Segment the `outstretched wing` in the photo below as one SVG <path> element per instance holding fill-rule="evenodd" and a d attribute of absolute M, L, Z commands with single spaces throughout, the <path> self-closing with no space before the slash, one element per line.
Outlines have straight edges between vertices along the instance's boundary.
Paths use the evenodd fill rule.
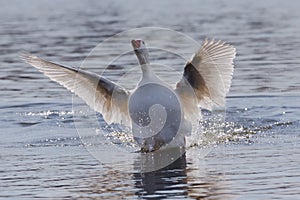
<path fill-rule="evenodd" d="M 130 121 L 128 113 L 128 104 L 129 92 L 120 86 L 113 82 L 108 80 L 101 76 L 96 74 L 71 67 L 58 64 L 48 61 L 27 53 L 22 53 L 21 57 L 25 62 L 33 66 L 50 78 L 52 80 L 57 82 L 69 90 L 73 92 L 85 101 L 90 107 L 96 111 L 101 113 L 104 119 L 108 124 L 115 123 L 121 123 L 127 126 L 130 126 Z"/>
<path fill-rule="evenodd" d="M 193 94 L 196 98 L 197 103 L 202 107 L 210 110 L 212 105 L 223 106 L 225 105 L 225 97 L 229 90 L 231 83 L 234 68 L 233 61 L 236 55 L 236 51 L 234 47 L 230 45 L 220 41 L 209 40 L 205 40 L 198 52 L 193 56 L 191 61 L 187 63 L 184 69 L 184 73 L 182 79 L 177 83 L 176 90 L 182 100 L 186 109 L 189 105 L 186 100 L 192 96 L 188 92 L 191 87 L 193 90 Z"/>

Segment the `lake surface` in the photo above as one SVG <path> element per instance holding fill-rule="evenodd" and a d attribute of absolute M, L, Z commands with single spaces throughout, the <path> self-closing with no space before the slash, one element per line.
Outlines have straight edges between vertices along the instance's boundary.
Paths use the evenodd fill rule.
<path fill-rule="evenodd" d="M 18 1 L 14 0 L 2 2 L 0 8 L 0 89 L 1 93 L 0 110 L 0 198 L 15 199 L 28 198 L 71 199 L 210 199 L 300 199 L 300 194 L 300 28 L 300 1 L 265 1 L 261 2 L 245 1 L 163 1 L 144 2 L 136 1 Z M 113 35 L 133 28 L 150 26 L 168 28 L 187 35 L 200 43 L 207 37 L 226 41 L 238 48 L 234 76 L 231 89 L 227 99 L 225 122 L 222 124 L 225 130 L 222 134 L 217 136 L 213 147 L 204 158 L 201 147 L 190 148 L 184 155 L 170 165 L 153 172 L 141 173 L 136 168 L 139 164 L 139 159 L 129 159 L 117 167 L 108 165 L 96 159 L 86 144 L 81 141 L 75 127 L 72 106 L 72 94 L 58 84 L 51 81 L 32 67 L 22 62 L 17 55 L 23 50 L 57 62 L 79 67 L 95 46 Z M 138 65 L 130 47 L 129 52 L 113 62 L 104 75 L 115 81 L 130 67 Z M 153 50 L 150 58 L 159 64 L 172 65 L 180 75 L 184 62 L 172 54 Z M 97 53 L 107 59 L 116 58 L 115 51 L 119 46 L 113 46 Z M 170 82 L 176 83 L 178 76 L 169 74 L 168 68 L 160 68 L 158 72 Z M 85 67 L 100 74 L 107 66 L 100 62 Z M 186 48 L 169 39 L 162 44 L 166 48 Z M 85 104 L 76 100 L 73 105 L 77 109 Z M 113 160 L 116 153 L 105 155 Z M 138 68 L 130 68 L 134 73 L 139 74 Z M 132 80 L 127 87 L 133 86 L 136 80 Z"/>

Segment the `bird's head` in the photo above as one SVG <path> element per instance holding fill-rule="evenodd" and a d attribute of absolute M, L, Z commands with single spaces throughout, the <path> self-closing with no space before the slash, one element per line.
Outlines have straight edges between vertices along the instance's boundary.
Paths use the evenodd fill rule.
<path fill-rule="evenodd" d="M 136 54 L 140 64 L 142 65 L 145 64 L 149 64 L 149 55 L 148 50 L 146 46 L 146 44 L 143 40 L 137 39 L 133 40 L 131 40 L 131 43 L 135 53 Z"/>
<path fill-rule="evenodd" d="M 146 49 L 146 45 L 144 41 L 139 39 L 135 39 L 137 40 L 131 40 L 131 44 L 132 44 L 134 50 L 137 50 Z"/>

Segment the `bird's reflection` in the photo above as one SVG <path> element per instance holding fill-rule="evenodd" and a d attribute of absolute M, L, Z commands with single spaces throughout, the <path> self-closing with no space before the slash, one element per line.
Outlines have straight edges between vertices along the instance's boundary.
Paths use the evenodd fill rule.
<path fill-rule="evenodd" d="M 200 156 L 200 152 L 196 149 L 195 150 L 189 149 L 186 151 L 180 148 L 176 148 L 154 154 L 149 153 L 145 154 L 136 153 L 137 157 L 126 162 L 118 163 L 117 167 L 123 166 L 123 170 L 117 170 L 111 167 L 107 168 L 103 168 L 99 171 L 91 170 L 90 178 L 87 178 L 80 181 L 81 188 L 79 192 L 83 195 L 101 196 L 101 199 L 135 199 L 136 197 L 144 199 L 207 199 L 234 199 L 228 179 L 214 166 L 219 165 L 220 157 L 213 155 L 208 158 L 209 163 L 205 162 Z M 132 161 L 132 164 L 127 164 Z"/>
<path fill-rule="evenodd" d="M 141 173 L 133 173 L 134 180 L 136 180 L 135 185 L 138 190 L 136 193 L 137 196 L 149 199 L 159 199 L 167 197 L 169 198 L 173 196 L 179 197 L 180 196 L 184 197 L 187 196 L 187 184 L 186 159 L 185 150 L 181 148 L 173 148 L 173 149 L 162 151 L 158 153 L 150 154 L 142 154 L 140 160 L 135 161 L 135 166 L 141 168 Z M 168 193 L 167 190 L 172 190 L 172 193 Z"/>

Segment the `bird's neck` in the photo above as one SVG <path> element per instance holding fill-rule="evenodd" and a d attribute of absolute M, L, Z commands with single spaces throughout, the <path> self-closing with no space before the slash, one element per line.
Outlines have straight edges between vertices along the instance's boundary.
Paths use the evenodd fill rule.
<path fill-rule="evenodd" d="M 148 79 L 152 77 L 153 75 L 153 71 L 152 71 L 149 59 L 149 56 L 148 49 L 146 48 L 142 49 L 135 50 L 135 53 L 138 59 L 139 63 L 140 64 L 143 76 L 142 78 L 144 79 Z"/>
<path fill-rule="evenodd" d="M 140 50 L 135 52 L 137 56 L 139 63 L 141 66 L 144 65 L 149 65 L 150 63 L 149 58 L 148 51 L 144 49 L 145 50 Z"/>
<path fill-rule="evenodd" d="M 148 77 L 152 76 L 153 72 L 151 68 L 150 63 L 146 63 L 148 64 L 141 64 L 141 68 L 143 77 Z"/>
<path fill-rule="evenodd" d="M 139 63 L 141 67 L 142 73 L 144 78 L 149 77 L 153 74 L 150 64 L 148 51 L 147 49 L 143 49 L 135 52 L 137 56 Z"/>

